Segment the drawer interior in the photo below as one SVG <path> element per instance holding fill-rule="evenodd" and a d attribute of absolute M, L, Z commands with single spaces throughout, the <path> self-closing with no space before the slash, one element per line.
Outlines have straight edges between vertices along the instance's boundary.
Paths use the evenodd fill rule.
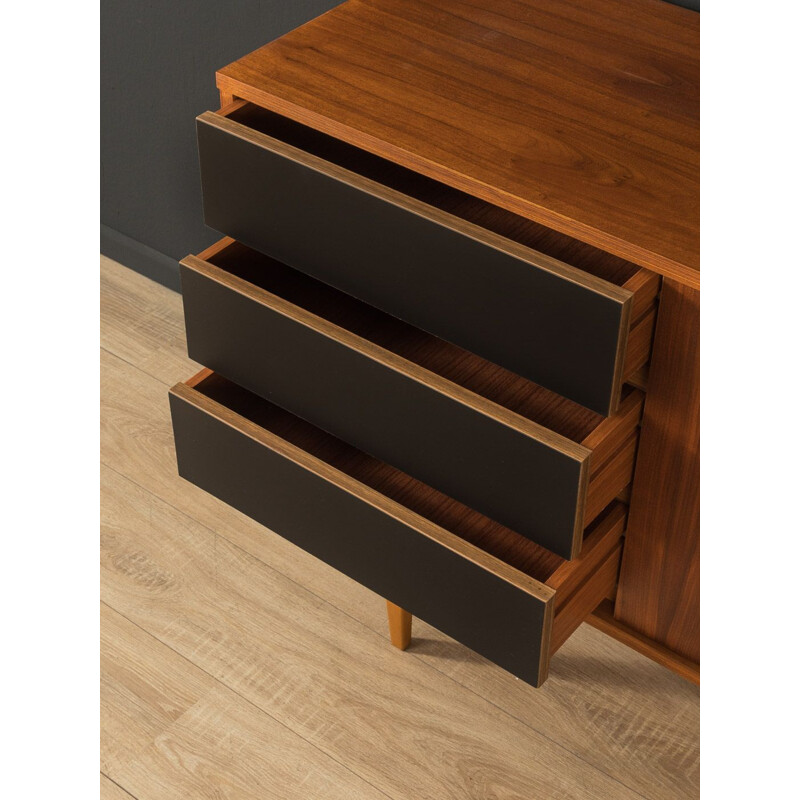
<path fill-rule="evenodd" d="M 205 370 L 186 384 L 196 391 L 287 442 L 394 501 L 537 581 L 558 588 L 563 597 L 573 585 L 577 588 L 585 565 L 594 563 L 609 554 L 611 537 L 618 544 L 625 507 L 615 502 L 584 534 L 585 547 L 580 559 L 568 561 L 508 528 L 393 467 L 355 448 L 217 374 Z M 609 537 L 609 518 L 615 521 L 617 536 Z"/>
<path fill-rule="evenodd" d="M 631 439 L 635 438 L 643 399 L 641 392 L 628 386 L 624 387 L 620 411 L 612 418 L 605 417 L 477 355 L 412 326 L 353 297 L 228 238 L 200 256 L 213 265 L 290 303 L 361 337 L 418 365 L 537 424 L 592 450 L 591 471 L 595 476 L 626 444 L 631 450 Z M 614 496 L 597 507 L 597 512 Z"/>
<path fill-rule="evenodd" d="M 232 120 L 430 205 L 633 292 L 634 304 L 631 320 L 632 327 L 651 310 L 660 285 L 658 276 L 630 262 L 484 201 L 253 104 L 238 101 L 219 112 Z"/>

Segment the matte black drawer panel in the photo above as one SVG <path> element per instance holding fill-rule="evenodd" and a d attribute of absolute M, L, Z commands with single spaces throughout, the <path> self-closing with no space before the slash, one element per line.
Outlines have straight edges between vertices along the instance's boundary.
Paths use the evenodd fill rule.
<path fill-rule="evenodd" d="M 550 651 L 560 645 L 612 588 L 619 562 L 625 508 L 616 503 L 588 533 L 586 553 L 579 561 L 568 562 L 392 468 L 356 450 L 217 375 L 205 372 L 171 390 L 170 399 L 179 471 L 181 475 L 403 608 L 423 619 L 536 686 L 546 678 Z"/>
<path fill-rule="evenodd" d="M 630 483 L 643 396 L 638 392 L 629 392 L 617 417 L 607 419 L 453 345 L 424 332 L 236 242 L 226 240 L 201 255 L 183 260 L 181 273 L 189 357 L 353 445 L 423 481 L 568 559 L 579 555 L 584 528 Z"/>
<path fill-rule="evenodd" d="M 208 112 L 197 119 L 205 220 L 209 226 L 408 322 L 508 368 L 599 413 L 608 414 L 618 406 L 630 323 L 636 314 L 633 289 L 641 289 L 651 301 L 658 279 L 638 268 L 605 270 L 617 277 L 623 287 L 555 259 L 411 195 L 412 191 L 429 201 L 444 203 L 437 183 L 249 105 L 226 116 Z M 251 127 L 258 124 L 274 136 Z"/>

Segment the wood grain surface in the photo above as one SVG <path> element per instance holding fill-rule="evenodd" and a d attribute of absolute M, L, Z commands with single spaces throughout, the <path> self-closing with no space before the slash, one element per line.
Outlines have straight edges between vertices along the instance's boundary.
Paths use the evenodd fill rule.
<path fill-rule="evenodd" d="M 100 800 L 130 800 L 133 796 L 119 786 L 101 772 L 100 777 Z"/>
<path fill-rule="evenodd" d="M 356 797 L 381 798 L 385 795 L 220 680 L 209 673 L 208 663 L 198 666 L 178 651 L 173 638 L 163 635 L 164 617 L 159 627 L 151 617 L 150 626 L 160 630 L 161 638 L 145 631 L 140 623 L 157 609 L 147 601 L 138 613 L 116 600 L 124 613 L 102 605 L 103 753 L 104 767 L 116 782 L 129 788 L 135 797 L 208 797 L 208 786 L 218 786 L 229 797 L 256 797 L 272 800 L 315 797 L 347 798 Z M 148 594 L 168 598 L 179 584 L 174 575 L 168 584 L 152 583 L 159 562 L 147 561 L 148 549 L 139 549 L 140 561 L 131 561 L 133 538 L 120 550 L 119 533 L 130 529 L 116 515 L 120 509 L 131 509 L 127 525 L 137 520 L 135 511 L 147 513 L 149 498 L 136 486 L 127 487 L 120 475 L 108 474 L 104 518 L 105 555 L 112 560 L 104 565 L 110 573 L 104 594 L 114 601 L 114 589 L 128 581 L 144 589 L 143 600 Z M 110 730 L 134 750 L 126 759 L 109 750 Z M 186 561 L 193 562 L 191 550 L 185 550 Z"/>
<path fill-rule="evenodd" d="M 700 636 L 699 626 L 700 538 L 700 469 L 699 292 L 666 279 L 663 284 L 637 463 L 631 498 L 631 511 L 614 616 L 628 626 L 694 662 L 699 662 Z"/>
<path fill-rule="evenodd" d="M 186 686 L 177 696 L 187 697 L 197 666 L 234 693 L 212 689 L 160 734 L 149 724 L 130 728 L 126 759 L 110 769 L 109 776 L 134 798 L 252 798 L 276 788 L 287 798 L 312 796 L 300 788 L 304 764 L 321 765 L 332 786 L 326 796 L 338 796 L 341 784 L 352 798 L 405 798 L 568 797 L 673 799 L 699 796 L 698 690 L 681 678 L 584 624 L 553 657 L 548 681 L 542 690 L 532 689 L 417 619 L 412 644 L 404 654 L 389 645 L 384 601 L 176 476 L 166 392 L 175 379 L 200 368 L 185 357 L 180 296 L 106 260 L 102 277 L 102 356 L 103 600 L 151 638 L 153 647 L 118 643 L 130 655 L 128 684 L 133 688 L 114 707 L 118 731 L 151 705 L 153 675 L 166 649 L 181 656 L 183 666 L 167 661 Z M 258 745 L 274 731 L 272 718 L 321 749 L 329 760 L 310 761 L 294 743 L 280 757 Z M 291 776 L 281 770 L 287 755 L 297 771 Z"/>
<path fill-rule="evenodd" d="M 587 534 L 584 550 L 579 559 L 565 563 L 548 578 L 547 585 L 556 590 L 554 616 L 550 645 L 551 655 L 559 649 L 598 604 L 598 598 L 603 598 L 614 589 L 619 569 L 622 543 L 621 539 L 627 516 L 627 507 L 614 502 Z"/>
<path fill-rule="evenodd" d="M 607 599 L 596 608 L 586 620 L 588 624 L 647 656 L 654 661 L 667 667 L 677 674 L 697 685 L 700 683 L 700 668 L 697 662 L 684 658 L 668 648 L 639 633 L 618 620 L 614 616 L 614 603 L 612 599 Z"/>
<path fill-rule="evenodd" d="M 501 0 L 490 4 L 464 0 L 352 0 L 217 72 L 217 84 L 225 96 L 241 97 L 691 286 L 699 286 L 699 14 L 656 0 L 588 0 L 578 5 L 566 0 Z"/>

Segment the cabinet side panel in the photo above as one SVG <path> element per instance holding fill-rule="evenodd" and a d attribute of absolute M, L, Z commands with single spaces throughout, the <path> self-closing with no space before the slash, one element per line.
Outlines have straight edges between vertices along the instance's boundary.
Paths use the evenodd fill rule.
<path fill-rule="evenodd" d="M 614 618 L 687 658 L 699 662 L 699 333 L 699 292 L 666 279 L 662 291 L 627 532 Z"/>

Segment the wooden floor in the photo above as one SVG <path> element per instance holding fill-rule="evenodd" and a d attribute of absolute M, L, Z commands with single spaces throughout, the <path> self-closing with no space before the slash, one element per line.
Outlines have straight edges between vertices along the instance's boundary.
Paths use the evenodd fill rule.
<path fill-rule="evenodd" d="M 693 798 L 699 791 L 699 689 L 584 624 L 553 659 L 548 682 L 537 691 L 416 619 L 411 649 L 403 653 L 389 646 L 383 600 L 177 476 L 168 412 L 167 388 L 200 368 L 186 358 L 180 297 L 115 263 L 102 258 L 102 545 L 102 680 L 101 795 L 108 800 L 178 798 L 347 798 L 391 798 L 398 800 L 489 798 Z"/>

